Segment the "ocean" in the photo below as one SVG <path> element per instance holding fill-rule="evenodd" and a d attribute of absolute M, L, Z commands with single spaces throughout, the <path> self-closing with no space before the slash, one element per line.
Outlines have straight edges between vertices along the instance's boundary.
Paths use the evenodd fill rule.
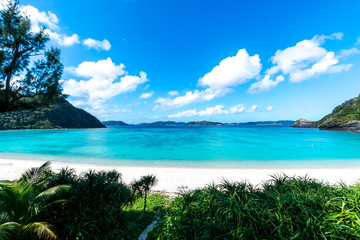
<path fill-rule="evenodd" d="M 356 133 L 325 131 L 321 131 L 317 129 L 297 129 L 286 126 L 258 126 L 178 126 L 170 127 L 138 126 L 129 126 L 101 129 L 51 130 L 28 130 L 0 131 L 0 158 L 6 158 L 40 160 L 97 164 L 142 166 L 233 168 L 343 168 L 360 167 L 360 134 Z"/>

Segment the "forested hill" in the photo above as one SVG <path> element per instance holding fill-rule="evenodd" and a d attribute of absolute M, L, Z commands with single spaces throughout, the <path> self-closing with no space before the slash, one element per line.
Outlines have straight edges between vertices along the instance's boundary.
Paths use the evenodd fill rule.
<path fill-rule="evenodd" d="M 322 130 L 330 130 L 343 131 L 356 132 L 360 132 L 360 94 L 359 96 L 351 99 L 334 108 L 332 112 L 324 117 L 320 121 L 314 122 L 308 121 L 304 119 L 297 120 L 293 127 L 302 128 L 306 128 L 310 127 L 314 128 L 318 128 Z"/>
<path fill-rule="evenodd" d="M 359 96 L 351 99 L 336 107 L 331 113 L 327 115 L 319 121 L 317 122 L 318 128 L 326 130 L 340 130 L 349 131 L 360 132 L 360 94 Z"/>
<path fill-rule="evenodd" d="M 81 109 L 75 107 L 65 100 L 49 104 L 48 106 L 40 107 L 34 109 L 30 109 L 6 112 L 0 114 L 0 130 L 13 129 L 49 129 L 72 128 L 101 128 L 105 127 L 98 119 L 89 113 Z"/>

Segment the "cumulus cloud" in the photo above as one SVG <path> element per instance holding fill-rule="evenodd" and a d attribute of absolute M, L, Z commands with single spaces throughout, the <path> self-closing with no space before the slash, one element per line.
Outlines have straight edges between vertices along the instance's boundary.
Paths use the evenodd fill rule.
<path fill-rule="evenodd" d="M 141 100 L 142 99 L 145 99 L 150 98 L 153 94 L 155 92 L 150 92 L 148 93 L 144 93 L 140 95 Z"/>
<path fill-rule="evenodd" d="M 186 92 L 184 96 L 179 96 L 173 99 L 169 98 L 158 98 L 155 102 L 156 104 L 153 110 L 167 110 L 169 109 L 182 107 L 196 102 L 208 101 L 214 99 L 215 97 L 219 97 L 224 95 L 230 91 L 229 89 L 219 89 L 213 90 L 215 89 L 208 88 L 208 89 L 200 91 L 199 90 L 191 91 Z"/>
<path fill-rule="evenodd" d="M 199 85 L 209 87 L 212 89 L 222 89 L 239 85 L 244 83 L 248 80 L 253 78 L 258 75 L 261 69 L 261 65 L 259 56 L 257 54 L 250 57 L 245 48 L 238 51 L 236 56 L 226 58 L 220 62 L 218 66 L 214 67 L 209 73 L 205 74 L 205 76 L 199 79 Z"/>
<path fill-rule="evenodd" d="M 84 62 L 75 67 L 69 68 L 66 70 L 77 76 L 88 80 L 82 80 L 70 79 L 64 82 L 64 93 L 73 97 L 84 98 L 76 101 L 84 101 L 76 103 L 88 104 L 94 110 L 102 108 L 104 103 L 109 99 L 119 94 L 128 92 L 135 91 L 138 86 L 148 81 L 146 73 L 140 72 L 139 76 L 130 76 L 125 70 L 124 64 L 115 65 L 110 58 L 109 58 L 95 62 Z"/>
<path fill-rule="evenodd" d="M 83 44 L 89 48 L 93 48 L 97 50 L 103 50 L 107 51 L 110 50 L 111 46 L 110 42 L 106 39 L 102 40 L 104 41 L 99 41 L 94 39 L 88 38 L 83 41 Z"/>
<path fill-rule="evenodd" d="M 248 93 L 254 94 L 255 93 L 260 93 L 268 91 L 277 86 L 280 82 L 284 81 L 285 78 L 281 75 L 277 76 L 275 80 L 270 79 L 270 77 L 269 75 L 265 75 L 265 77 L 261 80 L 252 84 L 248 90 Z"/>
<path fill-rule="evenodd" d="M 24 15 L 28 16 L 31 22 L 31 32 L 38 32 L 42 27 L 46 27 L 45 31 L 48 35 L 51 41 L 61 46 L 69 47 L 80 43 L 80 38 L 78 34 L 74 34 L 68 35 L 61 33 L 61 29 L 58 24 L 59 24 L 59 19 L 56 14 L 50 11 L 41 11 L 35 7 L 31 5 L 20 5 L 19 8 Z M 100 41 L 89 38 L 85 40 L 82 43 L 90 48 L 94 48 L 98 50 L 103 50 L 108 51 L 111 47 L 110 42 L 107 40 Z M 0 0 L 0 10 L 4 9 L 8 2 L 9 1 L 4 0 Z"/>
<path fill-rule="evenodd" d="M 96 62 L 89 61 L 85 61 L 80 64 L 76 67 L 70 67 L 66 69 L 68 71 L 76 75 L 81 77 L 100 78 L 109 78 L 113 79 L 119 76 L 127 74 L 125 70 L 125 65 L 121 63 L 121 64 L 117 65 L 113 62 L 112 61 L 110 57 L 108 57 L 108 58 L 104 60 L 100 60 Z"/>
<path fill-rule="evenodd" d="M 289 47 L 283 50 L 278 50 L 271 60 L 274 66 L 267 70 L 266 74 L 271 76 L 280 72 L 286 75 L 289 75 L 289 80 L 292 82 L 299 82 L 317 75 L 321 74 L 338 72 L 347 70 L 353 65 L 349 64 L 337 64 L 340 62 L 334 52 L 329 52 L 321 46 L 327 39 L 332 40 L 337 39 L 342 40 L 343 34 L 341 33 L 335 33 L 329 36 L 321 35 L 316 35 L 310 40 L 305 40 L 298 42 L 295 46 Z"/>
<path fill-rule="evenodd" d="M 78 34 L 73 34 L 70 36 L 65 35 L 58 32 L 60 28 L 58 25 L 59 21 L 58 17 L 50 11 L 46 12 L 44 11 L 40 11 L 36 8 L 30 5 L 26 5 L 24 6 L 20 6 L 20 10 L 24 15 L 28 16 L 31 22 L 31 31 L 38 32 L 43 26 L 47 28 L 45 31 L 48 35 L 51 40 L 62 46 L 71 46 L 80 43 Z"/>
<path fill-rule="evenodd" d="M 353 65 L 351 64 L 345 64 L 335 65 L 340 61 L 334 57 L 334 52 L 328 52 L 323 58 L 314 64 L 309 68 L 290 73 L 290 81 L 295 82 L 299 82 L 309 78 L 317 74 L 324 73 L 333 73 L 337 72 L 346 71 L 350 69 Z"/>
<path fill-rule="evenodd" d="M 244 104 L 241 104 L 237 105 L 233 107 L 232 107 L 228 110 L 230 110 L 230 113 L 242 113 L 245 109 Z"/>
<path fill-rule="evenodd" d="M 226 58 L 220 62 L 218 66 L 214 67 L 211 71 L 198 80 L 198 86 L 208 87 L 204 90 L 195 90 L 186 92 L 185 95 L 179 96 L 175 98 L 158 98 L 155 102 L 156 104 L 153 110 L 164 110 L 182 107 L 196 102 L 209 101 L 217 97 L 222 97 L 231 91 L 231 88 L 244 83 L 258 75 L 261 69 L 260 59 L 258 55 L 250 56 L 244 48 L 238 51 L 236 56 Z M 178 91 L 171 91 L 168 95 L 173 96 L 178 95 Z"/>
<path fill-rule="evenodd" d="M 59 29 L 59 28 L 58 24 L 59 20 L 56 15 L 50 11 L 46 12 L 42 11 L 40 11 L 36 8 L 30 5 L 26 5 L 24 6 L 20 6 L 20 10 L 27 16 L 28 16 L 31 22 L 32 26 L 32 31 L 39 31 L 40 29 L 40 25 L 44 25 L 50 29 L 55 30 Z"/>
<path fill-rule="evenodd" d="M 80 43 L 79 38 L 80 37 L 76 34 L 69 36 L 62 34 L 57 33 L 52 31 L 48 29 L 45 29 L 45 31 L 48 35 L 51 40 L 55 42 L 59 45 L 64 46 L 68 46 L 66 47 L 72 46 L 75 44 L 76 44 Z"/>

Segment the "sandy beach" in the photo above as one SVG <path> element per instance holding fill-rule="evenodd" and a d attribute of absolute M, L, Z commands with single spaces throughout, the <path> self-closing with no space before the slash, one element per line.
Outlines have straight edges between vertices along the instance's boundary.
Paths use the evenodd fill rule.
<path fill-rule="evenodd" d="M 129 183 L 135 178 L 148 174 L 155 174 L 159 181 L 158 185 L 153 188 L 154 191 L 162 191 L 172 193 L 176 192 L 179 186 L 186 186 L 189 188 L 194 188 L 201 187 L 213 181 L 216 183 L 220 182 L 222 178 L 235 181 L 239 181 L 246 180 L 256 185 L 271 178 L 270 175 L 283 173 L 290 175 L 303 176 L 307 174 L 312 178 L 321 179 L 335 184 L 341 180 L 349 185 L 360 179 L 360 168 L 345 168 L 337 169 L 331 168 L 317 169 L 280 169 L 260 169 L 238 168 L 187 168 L 165 167 L 153 167 L 131 166 L 107 165 L 58 162 L 51 162 L 52 169 L 56 171 L 63 167 L 67 167 L 75 169 L 76 173 L 79 174 L 90 169 L 101 170 L 110 170 L 115 169 L 121 173 L 125 182 Z M 0 159 L 0 180 L 13 180 L 17 178 L 26 170 L 31 167 L 36 167 L 41 165 L 44 161 L 4 159 Z"/>

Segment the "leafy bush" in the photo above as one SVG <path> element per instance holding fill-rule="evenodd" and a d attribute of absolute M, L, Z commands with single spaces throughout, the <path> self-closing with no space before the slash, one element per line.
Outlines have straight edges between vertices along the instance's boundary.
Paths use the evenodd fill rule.
<path fill-rule="evenodd" d="M 43 216 L 57 228 L 55 229 L 61 229 L 58 234 L 64 239 L 116 239 L 123 229 L 125 225 L 125 220 L 123 214 L 123 208 L 134 201 L 134 195 L 126 184 L 121 180 L 121 174 L 116 171 L 88 171 L 77 177 L 72 169 L 63 169 L 58 173 L 53 175 L 48 186 L 63 184 L 69 184 L 72 188 L 67 197 L 69 201 L 65 204 L 52 208 L 50 214 Z"/>

